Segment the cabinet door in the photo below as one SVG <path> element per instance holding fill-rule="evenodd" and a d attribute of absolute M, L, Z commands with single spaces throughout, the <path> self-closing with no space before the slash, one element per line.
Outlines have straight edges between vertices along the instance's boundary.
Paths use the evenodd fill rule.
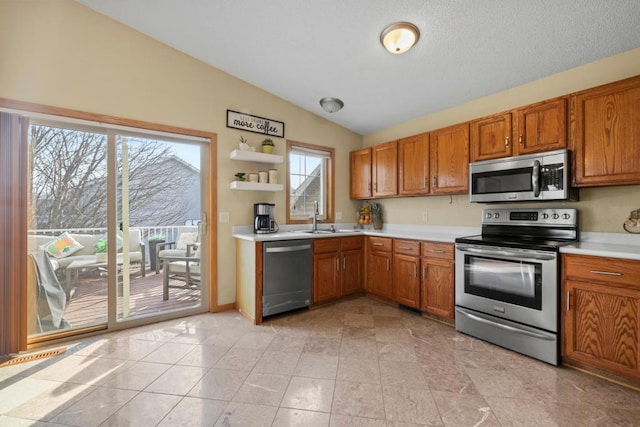
<path fill-rule="evenodd" d="M 640 183 L 640 101 L 640 76 L 611 84 L 580 92 L 571 96 L 571 115 L 572 119 L 570 143 L 574 156 L 574 183 L 578 186 L 633 184 Z"/>
<path fill-rule="evenodd" d="M 429 193 L 429 135 L 425 133 L 398 140 L 398 146 L 399 194 L 404 195 L 417 195 Z"/>
<path fill-rule="evenodd" d="M 422 288 L 421 309 L 431 314 L 442 317 L 452 319 L 454 318 L 454 262 L 445 260 L 426 258 L 422 260 Z"/>
<path fill-rule="evenodd" d="M 383 197 L 394 196 L 398 194 L 397 181 L 397 141 L 372 146 L 372 164 L 373 186 L 372 197 Z"/>
<path fill-rule="evenodd" d="M 361 250 L 351 250 L 349 251 L 343 251 L 341 255 L 341 271 L 342 295 L 346 295 L 363 291 L 363 282 L 362 278 L 363 270 L 363 258 Z"/>
<path fill-rule="evenodd" d="M 628 375 L 640 379 L 640 374 L 638 364 L 640 291 L 587 282 L 566 280 L 563 287 L 564 327 L 565 332 L 563 350 L 563 356 L 587 363 L 619 374 Z"/>
<path fill-rule="evenodd" d="M 325 302 L 340 297 L 340 291 L 339 285 L 340 263 L 338 253 L 324 253 L 320 254 L 315 254 L 313 258 L 313 303 Z"/>
<path fill-rule="evenodd" d="M 469 151 L 469 123 L 461 124 L 437 130 L 430 133 L 430 155 L 431 189 L 431 194 L 461 194 L 468 193 L 469 180 L 468 175 Z"/>
<path fill-rule="evenodd" d="M 514 118 L 516 121 L 515 130 L 514 152 L 519 155 L 567 148 L 567 102 L 566 98 L 557 98 L 555 99 L 546 101 L 530 105 L 519 109 L 516 113 Z"/>
<path fill-rule="evenodd" d="M 470 160 L 471 162 L 511 156 L 513 152 L 512 149 L 512 115 L 510 112 L 490 116 L 472 121 L 470 136 L 471 156 Z"/>
<path fill-rule="evenodd" d="M 394 300 L 399 303 L 414 308 L 419 308 L 420 304 L 420 278 L 419 274 L 420 266 L 420 259 L 416 257 L 399 254 L 393 254 L 393 282 Z"/>
<path fill-rule="evenodd" d="M 373 294 L 389 299 L 393 299 L 392 286 L 392 271 L 391 267 L 392 259 L 391 253 L 385 252 L 372 251 L 367 254 L 367 280 L 366 287 L 367 291 Z"/>
<path fill-rule="evenodd" d="M 372 194 L 371 191 L 372 186 L 371 179 L 371 148 L 361 149 L 350 153 L 350 199 L 365 199 L 370 198 Z"/>

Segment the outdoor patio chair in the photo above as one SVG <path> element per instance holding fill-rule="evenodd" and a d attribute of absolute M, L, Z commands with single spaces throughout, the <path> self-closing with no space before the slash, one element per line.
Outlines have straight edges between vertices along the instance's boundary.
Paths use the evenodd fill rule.
<path fill-rule="evenodd" d="M 200 271 L 200 260 L 198 244 L 187 245 L 187 252 L 191 255 L 187 256 L 165 256 L 164 259 L 165 264 L 163 268 L 163 299 L 168 301 L 169 295 L 169 288 L 176 288 L 199 289 L 201 280 Z M 181 284 L 175 284 L 175 281 L 184 282 Z"/>
<path fill-rule="evenodd" d="M 178 257 L 191 257 L 190 248 L 198 242 L 198 232 L 181 232 L 176 241 L 164 242 L 156 244 L 156 254 L 155 271 L 157 275 L 160 269 L 167 258 Z"/>

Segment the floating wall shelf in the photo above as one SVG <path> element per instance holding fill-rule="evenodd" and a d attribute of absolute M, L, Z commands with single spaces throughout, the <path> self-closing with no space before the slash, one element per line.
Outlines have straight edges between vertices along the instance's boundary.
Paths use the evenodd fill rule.
<path fill-rule="evenodd" d="M 275 192 L 283 190 L 283 184 L 273 184 L 252 182 L 242 181 L 234 181 L 230 183 L 230 188 L 233 190 L 261 191 L 271 191 Z"/>
<path fill-rule="evenodd" d="M 237 149 L 230 152 L 230 157 L 232 160 L 247 161 L 265 163 L 278 164 L 283 162 L 283 156 L 279 155 L 262 153 L 261 152 L 245 151 Z"/>

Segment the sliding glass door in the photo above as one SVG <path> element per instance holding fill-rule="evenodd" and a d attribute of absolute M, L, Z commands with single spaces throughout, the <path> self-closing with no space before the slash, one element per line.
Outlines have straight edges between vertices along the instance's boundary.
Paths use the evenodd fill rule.
<path fill-rule="evenodd" d="M 134 134 L 116 134 L 115 138 L 117 151 L 115 204 L 117 208 L 117 221 L 123 247 L 128 247 L 129 251 L 122 251 L 122 257 L 116 257 L 117 293 L 116 317 L 118 321 L 188 308 L 200 307 L 204 292 L 201 286 L 203 272 L 201 260 L 206 251 L 202 244 L 203 236 L 201 152 L 205 147 L 200 145 L 142 136 Z"/>
<path fill-rule="evenodd" d="M 31 341 L 95 329 L 116 329 L 128 322 L 144 323 L 176 312 L 201 311 L 208 299 L 207 288 L 200 285 L 207 276 L 206 253 L 206 204 L 203 200 L 207 193 L 206 180 L 201 172 L 208 148 L 206 143 L 170 135 L 145 133 L 83 124 L 40 120 L 31 122 L 29 129 L 30 162 L 28 255 L 28 333 Z"/>

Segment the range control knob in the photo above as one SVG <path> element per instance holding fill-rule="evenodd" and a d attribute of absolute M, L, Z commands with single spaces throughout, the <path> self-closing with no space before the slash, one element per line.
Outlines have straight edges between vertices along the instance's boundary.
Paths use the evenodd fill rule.
<path fill-rule="evenodd" d="M 549 214 L 545 213 L 542 213 L 541 217 L 543 218 L 541 219 L 547 219 L 549 218 Z"/>
<path fill-rule="evenodd" d="M 557 219 L 559 218 L 559 214 L 557 213 L 553 213 L 552 215 L 552 219 Z"/>
<path fill-rule="evenodd" d="M 486 217 L 487 219 L 491 219 L 493 216 L 493 214 L 489 212 L 487 214 L 486 212 Z"/>
<path fill-rule="evenodd" d="M 566 220 L 570 219 L 570 214 L 568 213 L 564 213 L 562 216 L 562 218 Z"/>
<path fill-rule="evenodd" d="M 500 214 L 496 212 L 494 215 L 494 218 L 497 219 L 500 217 Z"/>

